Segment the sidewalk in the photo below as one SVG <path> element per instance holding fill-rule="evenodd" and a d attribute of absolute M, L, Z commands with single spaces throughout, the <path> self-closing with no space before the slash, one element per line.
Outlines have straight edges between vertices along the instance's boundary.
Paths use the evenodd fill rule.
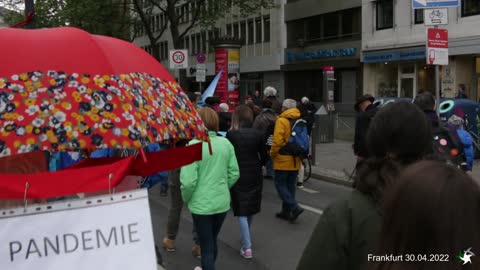
<path fill-rule="evenodd" d="M 321 144 L 316 144 L 316 156 L 315 165 L 312 163 L 312 177 L 337 184 L 352 186 L 352 179 L 350 179 L 350 175 L 352 174 L 356 161 L 352 148 L 352 142 L 337 140 L 333 143 Z M 480 185 L 480 160 L 475 160 L 473 168 L 472 176 Z"/>

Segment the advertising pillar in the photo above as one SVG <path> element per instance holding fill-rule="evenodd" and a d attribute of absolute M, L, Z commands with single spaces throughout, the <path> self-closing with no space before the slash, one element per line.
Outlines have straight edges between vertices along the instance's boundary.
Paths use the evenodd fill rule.
<path fill-rule="evenodd" d="M 215 45 L 215 71 L 217 74 L 222 70 L 224 70 L 216 88 L 215 95 L 219 96 L 222 102 L 226 102 L 230 107 L 232 109 L 239 105 L 240 93 L 239 89 L 240 83 L 240 45 L 233 43 L 219 43 Z"/>

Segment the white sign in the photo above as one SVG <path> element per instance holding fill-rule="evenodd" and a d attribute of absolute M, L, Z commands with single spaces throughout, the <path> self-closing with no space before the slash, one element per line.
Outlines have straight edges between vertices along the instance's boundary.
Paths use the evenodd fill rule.
<path fill-rule="evenodd" d="M 196 67 L 196 82 L 205 82 L 206 80 L 206 64 L 197 64 Z"/>
<path fill-rule="evenodd" d="M 427 26 L 444 25 L 448 25 L 448 8 L 441 8 L 439 9 L 424 9 L 424 24 Z"/>
<path fill-rule="evenodd" d="M 433 8 L 452 7 L 458 7 L 459 5 L 459 0 L 412 0 L 412 5 L 413 9 Z"/>
<path fill-rule="evenodd" d="M 45 269 L 52 270 L 83 270 L 87 269 L 120 270 L 134 269 L 151 270 L 157 270 L 147 190 L 141 190 L 132 192 L 57 203 L 47 205 L 38 205 L 27 208 L 24 213 L 24 208 L 16 209 L 0 212 L 0 269 L 33 270 Z"/>
<path fill-rule="evenodd" d="M 169 53 L 169 57 L 170 69 L 184 69 L 188 68 L 188 50 L 170 50 Z"/>

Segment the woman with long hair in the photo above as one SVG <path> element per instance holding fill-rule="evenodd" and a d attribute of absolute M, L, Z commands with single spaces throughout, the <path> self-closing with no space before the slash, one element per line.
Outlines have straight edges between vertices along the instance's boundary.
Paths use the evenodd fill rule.
<path fill-rule="evenodd" d="M 480 260 L 472 256 L 480 256 L 480 188 L 467 174 L 460 170 L 443 162 L 427 161 L 422 161 L 408 168 L 402 173 L 393 189 L 385 195 L 383 211 L 383 223 L 380 238 L 380 249 L 370 257 L 371 269 L 380 270 L 415 270 L 432 269 L 441 270 L 480 269 Z M 389 255 L 397 260 L 388 260 L 382 259 L 381 255 Z"/>
<path fill-rule="evenodd" d="M 368 254 L 373 254 L 377 249 L 377 244 L 381 226 L 381 218 L 380 207 L 383 200 L 384 192 L 389 190 L 404 167 L 421 159 L 432 152 L 432 136 L 430 125 L 422 111 L 411 103 L 399 102 L 387 106 L 379 111 L 372 120 L 367 135 L 367 144 L 371 157 L 365 160 L 359 169 L 356 187 L 349 196 L 334 203 L 325 210 L 316 227 L 305 250 L 297 269 L 305 270 L 309 269 L 364 270 L 367 266 Z"/>
<path fill-rule="evenodd" d="M 240 226 L 242 245 L 240 252 L 241 256 L 248 259 L 253 257 L 250 229 L 252 224 L 253 215 L 260 213 L 261 205 L 263 182 L 262 167 L 265 163 L 267 156 L 267 151 L 264 139 L 264 135 L 258 130 L 253 128 L 254 112 L 246 105 L 241 105 L 236 108 L 232 116 L 232 128 L 227 134 L 227 138 L 233 144 L 240 171 L 240 177 L 236 184 L 232 187 L 231 191 L 232 205 L 234 214 L 238 219 Z"/>

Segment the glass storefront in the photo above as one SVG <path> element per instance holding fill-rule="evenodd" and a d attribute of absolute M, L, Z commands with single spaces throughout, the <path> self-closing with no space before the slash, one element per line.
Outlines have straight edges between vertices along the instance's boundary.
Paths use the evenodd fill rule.
<path fill-rule="evenodd" d="M 435 75 L 433 67 L 425 65 L 423 61 L 413 61 L 411 62 L 391 62 L 367 64 L 365 70 L 367 74 L 365 78 L 367 84 L 367 88 L 372 90 L 378 97 L 405 97 L 414 98 L 419 92 L 428 91 L 435 91 Z"/>

